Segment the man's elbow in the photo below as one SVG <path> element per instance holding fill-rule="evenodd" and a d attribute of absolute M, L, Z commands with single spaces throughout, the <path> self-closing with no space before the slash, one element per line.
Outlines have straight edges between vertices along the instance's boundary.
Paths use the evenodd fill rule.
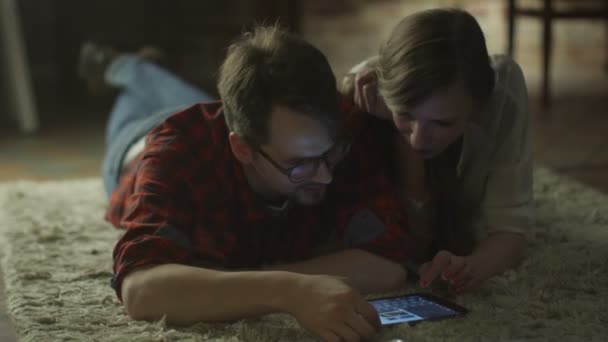
<path fill-rule="evenodd" d="M 145 280 L 140 271 L 129 274 L 125 277 L 122 283 L 121 288 L 122 298 L 125 309 L 127 313 L 132 319 L 137 320 L 153 321 L 162 318 L 162 314 L 153 311 L 153 295 L 151 295 L 150 285 Z"/>

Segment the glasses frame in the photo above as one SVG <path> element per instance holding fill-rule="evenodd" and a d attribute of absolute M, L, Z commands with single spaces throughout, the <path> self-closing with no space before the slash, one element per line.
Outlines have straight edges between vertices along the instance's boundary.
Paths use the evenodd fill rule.
<path fill-rule="evenodd" d="M 352 145 L 351 139 L 342 139 L 319 157 L 309 158 L 299 162 L 295 165 L 288 168 L 284 167 L 275 160 L 266 152 L 262 148 L 257 145 L 255 149 L 276 169 L 288 178 L 293 183 L 299 183 L 313 177 L 316 175 L 322 162 L 330 169 L 331 169 L 347 156 Z M 308 164 L 313 162 L 313 170 L 310 177 L 299 179 L 293 179 L 292 174 L 293 174 L 293 170 L 305 164 Z M 328 158 L 329 154 L 335 150 L 335 148 L 340 146 L 344 151 L 340 159 L 332 163 Z"/>

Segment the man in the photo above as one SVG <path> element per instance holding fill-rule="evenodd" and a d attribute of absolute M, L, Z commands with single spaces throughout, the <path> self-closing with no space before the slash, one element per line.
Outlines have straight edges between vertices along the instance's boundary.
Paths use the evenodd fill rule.
<path fill-rule="evenodd" d="M 165 315 L 169 323 L 187 324 L 199 321 L 224 321 L 274 312 L 291 313 L 302 326 L 325 340 L 357 340 L 371 336 L 379 325 L 376 311 L 359 294 L 394 290 L 402 286 L 406 273 L 400 265 L 408 258 L 404 222 L 384 172 L 382 158 L 373 155 L 375 138 L 361 133 L 353 143 L 346 128 L 333 74 L 324 54 L 306 42 L 275 27 L 258 27 L 232 44 L 220 70 L 218 85 L 221 101 L 197 103 L 172 115 L 170 109 L 145 117 L 146 110 L 207 100 L 206 96 L 161 69 L 138 58 L 92 47 L 82 53 L 81 73 L 94 83 L 95 65 L 100 65 L 106 82 L 123 88 L 108 125 L 108 154 L 104 163 L 104 181 L 111 194 L 107 220 L 127 231 L 115 247 L 113 286 L 133 319 L 155 320 Z"/>

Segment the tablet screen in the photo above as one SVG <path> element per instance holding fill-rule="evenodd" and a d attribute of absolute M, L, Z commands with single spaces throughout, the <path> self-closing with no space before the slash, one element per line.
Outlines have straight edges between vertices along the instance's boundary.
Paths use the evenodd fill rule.
<path fill-rule="evenodd" d="M 378 311 L 382 325 L 387 325 L 408 322 L 413 322 L 446 318 L 457 316 L 465 313 L 467 310 L 456 305 L 427 295 L 416 295 L 418 294 L 372 300 L 370 302 L 375 308 Z"/>

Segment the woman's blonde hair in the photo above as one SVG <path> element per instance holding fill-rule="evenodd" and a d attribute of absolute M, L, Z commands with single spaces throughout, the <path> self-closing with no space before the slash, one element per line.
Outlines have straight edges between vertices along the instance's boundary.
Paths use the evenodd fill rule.
<path fill-rule="evenodd" d="M 389 38 L 380 49 L 378 68 L 379 90 L 391 111 L 398 113 L 403 112 L 425 100 L 435 92 L 449 86 L 455 82 L 461 82 L 474 100 L 483 101 L 489 97 L 494 88 L 494 72 L 491 66 L 482 30 L 473 16 L 465 11 L 457 9 L 432 9 L 413 14 L 402 19 L 392 32 Z"/>
<path fill-rule="evenodd" d="M 494 72 L 487 50 L 483 33 L 475 18 L 465 11 L 456 9 L 434 9 L 416 13 L 404 18 L 396 27 L 389 38 L 381 48 L 377 68 L 379 90 L 389 109 L 395 113 L 403 113 L 407 112 L 436 93 L 456 83 L 461 84 L 474 101 L 481 104 L 491 97 L 494 87 Z M 471 252 L 474 244 L 474 235 L 472 231 L 472 219 L 476 214 L 477 206 L 462 200 L 462 189 L 456 173 L 456 168 L 461 151 L 462 137 L 453 143 L 439 156 L 424 162 L 434 208 L 436 212 L 432 226 L 435 233 L 434 250 L 447 249 L 460 255 L 465 255 Z"/>

